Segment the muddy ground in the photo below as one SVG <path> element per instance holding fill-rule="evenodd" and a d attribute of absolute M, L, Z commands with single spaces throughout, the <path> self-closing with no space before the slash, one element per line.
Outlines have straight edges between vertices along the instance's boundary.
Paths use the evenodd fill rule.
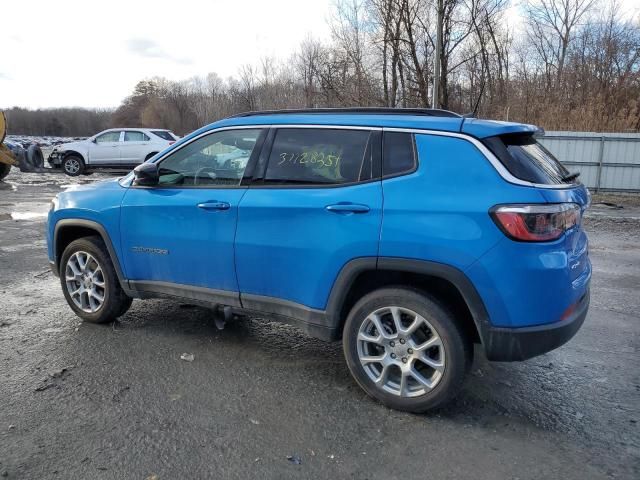
<path fill-rule="evenodd" d="M 594 270 L 591 309 L 583 328 L 570 343 L 551 353 L 521 363 L 489 364 L 479 351 L 464 389 L 454 402 L 431 414 L 414 415 L 391 411 L 367 398 L 352 380 L 345 365 L 340 346 L 315 340 L 290 327 L 248 318 L 217 332 L 209 311 L 163 300 L 135 301 L 130 311 L 118 322 L 107 325 L 84 324 L 67 308 L 57 279 L 48 271 L 44 235 L 47 202 L 64 186 L 76 182 L 58 174 L 21 174 L 14 171 L 0 187 L 0 476 L 29 479 L 345 478 L 530 479 L 640 478 L 640 207 L 635 199 L 606 197 L 624 208 L 596 204 L 585 221 L 590 237 Z M 179 359 L 182 353 L 195 354 L 193 363 Z M 98 174 L 80 180 L 86 182 L 105 177 Z"/>

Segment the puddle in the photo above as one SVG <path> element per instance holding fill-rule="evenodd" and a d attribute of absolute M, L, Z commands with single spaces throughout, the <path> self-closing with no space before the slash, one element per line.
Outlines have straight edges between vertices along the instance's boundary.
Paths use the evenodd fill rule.
<path fill-rule="evenodd" d="M 17 190 L 17 186 L 15 184 L 7 182 L 4 182 L 0 181 L 0 190 L 8 190 L 15 191 Z"/>
<path fill-rule="evenodd" d="M 48 212 L 11 212 L 10 216 L 14 220 L 30 220 L 42 218 L 46 218 Z"/>
<path fill-rule="evenodd" d="M 20 252 L 24 250 L 33 249 L 38 249 L 46 247 L 46 240 L 36 240 L 30 243 L 22 244 L 13 244 L 9 246 L 0 246 L 0 252 L 7 253 L 11 253 Z"/>

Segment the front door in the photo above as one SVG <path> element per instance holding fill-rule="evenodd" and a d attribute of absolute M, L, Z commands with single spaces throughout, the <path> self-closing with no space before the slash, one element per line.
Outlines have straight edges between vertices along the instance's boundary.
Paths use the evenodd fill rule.
<path fill-rule="evenodd" d="M 239 203 L 246 191 L 241 182 L 246 166 L 264 135 L 259 128 L 223 130 L 201 136 L 159 160 L 160 183 L 154 187 L 130 186 L 122 202 L 121 219 L 121 239 L 126 276 L 137 290 L 159 291 L 180 295 L 186 291 L 199 291 L 204 294 L 237 295 L 238 288 L 234 262 L 234 243 Z"/>
<path fill-rule="evenodd" d="M 277 128 L 262 179 L 256 179 L 240 202 L 238 228 L 236 236 L 236 267 L 243 306 L 256 302 L 289 301 L 304 307 L 324 310 L 332 287 L 341 269 L 351 260 L 361 257 L 376 258 L 381 224 L 382 194 L 380 177 L 375 158 L 379 158 L 380 132 L 365 129 L 315 128 Z M 264 152 L 269 151 L 269 145 L 265 145 Z"/>
<path fill-rule="evenodd" d="M 89 163 L 93 165 L 97 165 L 118 164 L 120 157 L 121 135 L 121 131 L 109 131 L 98 135 L 90 145 L 89 150 Z"/>

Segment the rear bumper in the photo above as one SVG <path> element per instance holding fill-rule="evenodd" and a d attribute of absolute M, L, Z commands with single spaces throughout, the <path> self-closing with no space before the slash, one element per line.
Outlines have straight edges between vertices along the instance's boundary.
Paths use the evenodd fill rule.
<path fill-rule="evenodd" d="M 489 327 L 483 336 L 483 341 L 486 355 L 489 360 L 496 361 L 516 361 L 525 360 L 548 352 L 559 347 L 569 341 L 581 327 L 587 314 L 590 300 L 590 294 L 588 288 L 583 297 L 579 300 L 573 313 L 567 319 L 554 323 L 532 327 L 512 328 Z"/>

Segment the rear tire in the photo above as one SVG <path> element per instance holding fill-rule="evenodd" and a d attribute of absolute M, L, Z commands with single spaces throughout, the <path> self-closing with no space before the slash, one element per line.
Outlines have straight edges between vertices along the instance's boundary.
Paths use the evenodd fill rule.
<path fill-rule="evenodd" d="M 69 155 L 63 159 L 61 166 L 64 173 L 70 176 L 77 176 L 81 174 L 85 171 L 85 165 L 84 160 L 80 157 L 76 155 Z"/>
<path fill-rule="evenodd" d="M 37 144 L 33 144 L 28 147 L 27 152 L 27 156 L 28 162 L 35 171 L 44 167 L 44 157 L 41 148 Z"/>
<path fill-rule="evenodd" d="M 60 263 L 60 279 L 65 299 L 74 312 L 83 320 L 94 323 L 103 323 L 112 321 L 126 313 L 131 304 L 132 299 L 126 295 L 122 289 L 112 262 L 103 240 L 97 236 L 91 236 L 78 239 L 70 243 L 63 252 Z"/>
<path fill-rule="evenodd" d="M 11 165 L 0 163 L 0 181 L 7 177 L 11 170 Z"/>
<path fill-rule="evenodd" d="M 367 394 L 389 407 L 394 409 L 418 413 L 431 409 L 449 400 L 456 394 L 463 382 L 466 370 L 472 359 L 472 343 L 468 340 L 450 312 L 433 298 L 419 291 L 399 287 L 376 290 L 363 297 L 350 311 L 344 327 L 343 348 L 348 367 L 355 380 Z"/>

